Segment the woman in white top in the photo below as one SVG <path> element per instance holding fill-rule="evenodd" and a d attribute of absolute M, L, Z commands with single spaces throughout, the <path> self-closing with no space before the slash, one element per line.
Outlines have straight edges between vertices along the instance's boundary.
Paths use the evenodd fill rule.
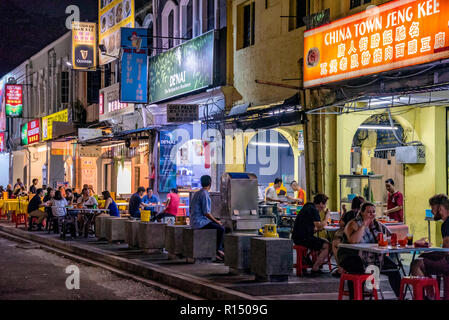
<path fill-rule="evenodd" d="M 64 217 L 66 214 L 66 208 L 65 208 L 68 204 L 67 200 L 63 197 L 61 191 L 57 190 L 54 197 L 50 202 L 50 204 L 52 208 L 52 212 L 54 217 Z"/>

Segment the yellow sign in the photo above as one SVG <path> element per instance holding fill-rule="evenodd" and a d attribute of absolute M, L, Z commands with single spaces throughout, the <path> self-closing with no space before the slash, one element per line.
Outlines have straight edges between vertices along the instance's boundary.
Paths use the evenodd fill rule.
<path fill-rule="evenodd" d="M 96 23 L 79 22 L 75 21 L 72 24 L 72 61 L 73 69 L 91 69 L 96 67 L 96 59 L 97 53 L 96 49 L 97 45 L 96 38 Z"/>
<path fill-rule="evenodd" d="M 99 0 L 99 43 L 104 45 L 108 55 L 112 55 L 113 57 L 100 54 L 99 63 L 102 65 L 107 64 L 119 56 L 121 43 L 120 32 L 120 27 L 127 27 L 134 28 L 134 0 Z"/>
<path fill-rule="evenodd" d="M 43 141 L 52 139 L 52 133 L 53 123 L 54 121 L 63 122 L 68 122 L 68 109 L 66 109 L 61 111 L 42 118 L 42 139 Z"/>

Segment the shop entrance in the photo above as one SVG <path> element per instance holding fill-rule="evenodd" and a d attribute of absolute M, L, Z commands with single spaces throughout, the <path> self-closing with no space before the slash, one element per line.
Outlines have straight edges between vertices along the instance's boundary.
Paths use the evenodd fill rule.
<path fill-rule="evenodd" d="M 284 187 L 294 179 L 295 162 L 293 151 L 291 145 L 284 136 L 275 130 L 268 130 L 264 132 L 258 132 L 250 141 L 247 146 L 245 162 L 246 172 L 250 172 L 257 175 L 259 185 L 262 192 L 278 177 L 282 178 Z"/>
<path fill-rule="evenodd" d="M 359 172 L 365 169 L 366 173 L 372 173 L 378 175 L 383 175 L 383 179 L 382 183 L 372 189 L 374 199 L 383 199 L 384 204 L 386 204 L 387 196 L 383 181 L 387 179 L 393 179 L 395 183 L 395 189 L 404 194 L 404 165 L 396 163 L 395 152 L 395 148 L 401 146 L 403 141 L 405 140 L 403 127 L 396 120 L 392 119 L 393 123 L 393 128 L 391 125 L 388 114 L 373 115 L 362 123 L 359 127 L 354 136 L 351 151 L 351 172 Z"/>
<path fill-rule="evenodd" d="M 128 195 L 132 193 L 131 187 L 132 173 L 132 168 L 131 161 L 126 161 L 121 164 L 119 163 L 118 167 L 117 176 L 117 193 L 122 196 L 123 195 Z"/>

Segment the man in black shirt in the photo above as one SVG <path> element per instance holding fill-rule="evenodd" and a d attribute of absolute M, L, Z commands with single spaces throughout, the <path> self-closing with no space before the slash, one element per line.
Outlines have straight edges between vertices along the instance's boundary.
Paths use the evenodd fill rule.
<path fill-rule="evenodd" d="M 136 190 L 138 191 L 132 195 L 129 201 L 129 213 L 131 217 L 140 219 L 140 209 L 144 209 L 145 205 L 142 201 L 142 198 L 145 191 L 145 187 L 140 187 Z"/>
<path fill-rule="evenodd" d="M 31 192 L 29 193 L 36 194 L 37 192 L 37 188 L 38 180 L 39 179 L 35 178 L 32 180 L 32 184 L 29 190 Z"/>
<path fill-rule="evenodd" d="M 444 287 L 444 294 L 445 300 L 449 300 L 449 254 L 445 252 L 430 252 L 422 254 L 411 265 L 411 276 L 420 276 L 443 275 L 445 280 Z M 443 240 L 443 248 L 449 248 L 449 200 L 447 196 L 443 194 L 438 194 L 429 199 L 429 203 L 432 209 L 432 213 L 434 214 L 434 221 L 443 220 L 443 223 L 441 227 L 441 231 Z M 416 243 L 421 243 L 425 242 L 425 238 L 416 241 Z"/>
<path fill-rule="evenodd" d="M 324 262 L 327 259 L 330 246 L 327 240 L 314 236 L 315 231 L 323 230 L 327 223 L 327 221 L 330 215 L 329 209 L 325 209 L 328 198 L 325 194 L 318 194 L 314 196 L 313 203 L 306 203 L 297 216 L 295 222 L 292 234 L 292 238 L 295 244 L 303 246 L 314 251 L 319 251 L 318 257 L 312 267 L 311 276 L 315 276 L 322 273 L 319 268 Z M 321 222 L 319 212 L 325 210 L 325 217 L 323 222 Z"/>
<path fill-rule="evenodd" d="M 37 188 L 36 194 L 31 200 L 28 205 L 28 215 L 31 217 L 35 216 L 38 217 L 38 231 L 41 231 L 43 226 L 42 221 L 47 217 L 47 213 L 45 212 L 40 211 L 39 208 L 44 206 L 46 205 L 42 203 L 41 197 L 43 196 L 43 189 L 39 188 L 38 190 Z M 31 222 L 28 229 L 30 232 L 31 230 Z"/>

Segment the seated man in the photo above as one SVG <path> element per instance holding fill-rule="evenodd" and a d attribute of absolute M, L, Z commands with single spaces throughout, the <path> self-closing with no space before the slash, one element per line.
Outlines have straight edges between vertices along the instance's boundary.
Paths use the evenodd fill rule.
<path fill-rule="evenodd" d="M 319 251 L 318 257 L 315 263 L 313 264 L 311 274 L 312 277 L 324 273 L 319 269 L 328 256 L 330 246 L 327 240 L 314 236 L 315 231 L 323 230 L 327 223 L 330 213 L 329 209 L 326 210 L 326 205 L 328 198 L 325 194 L 318 194 L 314 196 L 313 203 L 307 202 L 296 217 L 292 234 L 292 238 L 295 244 L 303 246 L 311 250 Z M 325 210 L 325 217 L 323 221 L 321 221 L 319 212 Z"/>
<path fill-rule="evenodd" d="M 83 188 L 81 197 L 78 198 L 77 203 L 79 205 L 85 208 L 96 206 L 98 206 L 98 202 L 97 202 L 96 198 L 90 195 L 89 189 L 85 188 Z"/>
<path fill-rule="evenodd" d="M 145 204 L 159 204 L 160 202 L 159 198 L 154 194 L 152 189 L 151 188 L 147 188 L 146 190 L 147 194 L 142 198 L 142 202 Z M 154 215 L 156 212 L 155 207 L 151 206 L 147 206 L 149 207 L 145 207 L 144 210 L 150 210 L 152 215 Z"/>
<path fill-rule="evenodd" d="M 377 237 L 381 232 L 386 237 L 392 235 L 386 226 L 376 220 L 376 209 L 374 204 L 368 202 L 364 202 L 361 207 L 360 212 L 357 216 L 346 225 L 343 237 L 343 243 L 355 244 L 372 243 L 377 243 Z M 362 252 L 362 257 L 357 250 L 339 247 L 337 253 L 340 266 L 347 272 L 357 274 L 364 274 L 367 266 L 371 265 L 380 266 L 380 255 L 368 252 Z M 387 274 L 391 287 L 397 297 L 399 297 L 400 289 L 401 276 L 397 266 L 390 257 L 384 255 L 382 267 L 380 273 Z M 353 299 L 353 284 L 349 280 L 350 298 Z"/>
<path fill-rule="evenodd" d="M 142 197 L 145 191 L 145 187 L 138 187 L 137 192 L 132 195 L 129 201 L 129 213 L 131 217 L 140 219 L 141 215 L 140 210 L 144 208 L 144 203 L 142 203 Z"/>
<path fill-rule="evenodd" d="M 305 194 L 305 193 L 304 189 L 301 188 L 295 180 L 293 180 L 290 185 L 292 190 L 296 193 L 297 193 L 296 197 L 287 196 L 287 198 L 297 204 L 302 205 L 304 204 Z"/>
<path fill-rule="evenodd" d="M 180 201 L 180 197 L 178 194 L 178 189 L 176 188 L 172 188 L 167 196 L 167 200 L 166 202 L 164 211 L 153 216 L 152 221 L 156 221 L 160 222 L 162 218 L 169 217 L 176 217 L 178 214 L 179 207 Z"/>
<path fill-rule="evenodd" d="M 420 255 L 411 265 L 411 276 L 422 276 L 443 275 L 445 279 L 444 288 L 444 296 L 445 300 L 449 300 L 449 254 L 444 252 L 428 252 Z M 429 199 L 429 203 L 432 209 L 432 213 L 434 214 L 434 221 L 443 220 L 443 223 L 441 227 L 441 232 L 443 240 L 443 248 L 449 248 L 449 200 L 447 196 L 443 194 L 438 194 Z M 433 293 L 427 291 L 426 294 L 427 297 L 433 296 Z M 426 239 L 421 239 L 415 242 L 424 242 Z"/>
<path fill-rule="evenodd" d="M 42 221 L 47 217 L 47 213 L 40 210 L 38 209 L 41 207 L 45 207 L 46 205 L 42 202 L 41 198 L 43 197 L 43 190 L 44 189 L 40 188 L 36 190 L 36 194 L 31 200 L 28 205 L 27 212 L 28 210 L 28 214 L 30 217 L 30 221 L 31 223 L 31 217 L 36 216 L 34 217 L 38 217 L 38 231 L 42 231 L 42 227 L 43 227 Z M 29 226 L 28 231 L 32 231 L 32 226 L 30 222 Z"/>
<path fill-rule="evenodd" d="M 195 192 L 190 203 L 190 225 L 195 229 L 217 229 L 217 260 L 223 261 L 224 257 L 223 247 L 224 233 L 225 230 L 221 222 L 211 215 L 211 199 L 209 193 L 211 186 L 212 181 L 211 176 L 205 175 L 200 178 L 202 187 L 199 191 Z"/>

